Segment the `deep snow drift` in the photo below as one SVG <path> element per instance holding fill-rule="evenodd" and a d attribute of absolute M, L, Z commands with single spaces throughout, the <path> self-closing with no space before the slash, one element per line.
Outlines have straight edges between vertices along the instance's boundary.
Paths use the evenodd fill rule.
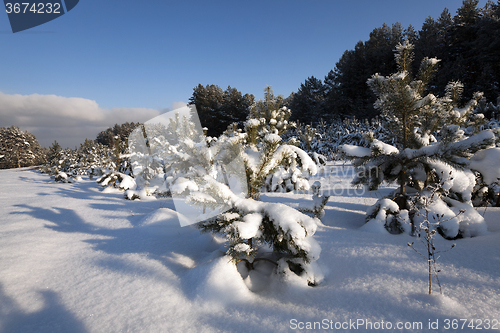
<path fill-rule="evenodd" d="M 240 268 L 245 279 L 224 254 L 225 250 L 222 240 L 200 232 L 192 226 L 180 227 L 171 199 L 124 201 L 122 193 L 103 193 L 96 183 L 87 179 L 71 184 L 54 183 L 50 178 L 35 171 L 6 170 L 0 173 L 0 332 L 287 332 L 309 327 L 334 329 L 344 326 L 340 331 L 355 331 L 348 321 L 359 323 L 356 331 L 368 331 L 365 323 L 370 322 L 374 328 L 387 328 L 390 322 L 394 330 L 399 322 L 408 327 L 401 332 L 420 331 L 418 324 L 426 331 L 430 322 L 439 324 L 434 332 L 477 332 L 459 319 L 479 319 L 484 329 L 488 318 L 491 327 L 500 317 L 500 208 L 479 209 L 480 214 L 485 213 L 489 235 L 457 240 L 455 249 L 442 254 L 438 262 L 444 295 L 427 295 L 427 263 L 406 245 L 414 237 L 362 231 L 366 209 L 390 189 L 356 195 L 354 190 L 330 197 L 321 225 L 314 236 L 323 249 L 318 263 L 325 277 L 320 286 L 308 287 L 290 277 L 288 281 L 271 274 L 272 268 L 264 261 L 248 275 Z M 311 195 L 285 194 L 266 194 L 261 198 L 266 201 L 280 202 L 296 207 L 311 200 Z M 453 243 L 438 237 L 437 247 L 446 249 Z M 459 330 L 451 329 L 452 319 L 458 319 Z"/>

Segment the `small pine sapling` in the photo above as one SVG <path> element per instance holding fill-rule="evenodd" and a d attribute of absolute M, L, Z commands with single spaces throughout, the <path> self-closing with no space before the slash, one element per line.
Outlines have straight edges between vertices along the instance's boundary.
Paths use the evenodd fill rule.
<path fill-rule="evenodd" d="M 283 97 L 274 97 L 270 86 L 265 90 L 265 100 L 254 103 L 243 131 L 232 125 L 217 140 L 205 138 L 192 117 L 177 115 L 169 119 L 170 123 L 158 132 L 149 123 L 144 131 L 137 131 L 134 138 L 128 137 L 133 153 L 132 161 L 135 176 L 152 166 L 155 159 L 162 164 L 165 181 L 177 208 L 187 209 L 179 213 L 181 226 L 196 223 L 202 231 L 221 234 L 226 238 L 228 245 L 227 253 L 235 263 L 244 262 L 247 268 L 252 269 L 255 261 L 275 262 L 279 273 L 287 274 L 291 271 L 298 274 L 311 285 L 317 284 L 321 277 L 313 262 L 319 258 L 320 246 L 313 238 L 317 225 L 317 220 L 283 204 L 259 202 L 260 194 L 269 186 L 284 186 L 288 189 L 309 189 L 308 177 L 317 173 L 316 165 L 306 152 L 294 145 L 292 140 L 283 143 L 282 136 L 290 125 L 288 121 L 291 111 L 283 106 Z M 103 179 L 104 184 L 114 181 Z"/>
<path fill-rule="evenodd" d="M 297 133 L 302 142 L 305 147 L 306 152 L 310 152 L 312 143 L 315 138 L 317 134 L 317 129 L 313 127 L 310 125 L 306 125 L 303 129 L 300 127 L 297 128 Z"/>
<path fill-rule="evenodd" d="M 72 183 L 72 181 L 70 177 L 64 172 L 58 172 L 56 175 L 52 176 L 55 181 L 57 182 L 68 183 Z"/>
<path fill-rule="evenodd" d="M 319 258 L 320 247 L 312 237 L 316 231 L 317 221 L 291 207 L 277 203 L 267 203 L 259 201 L 262 190 L 276 191 L 280 187 L 284 190 L 309 189 L 308 176 L 316 173 L 316 165 L 306 152 L 294 145 L 290 141 L 284 142 L 281 137 L 290 125 L 288 121 L 290 110 L 282 106 L 282 97 L 275 97 L 269 86 L 265 92 L 265 100 L 257 102 L 252 108 L 243 133 L 234 128 L 229 128 L 211 148 L 215 149 L 213 159 L 224 170 L 223 174 L 230 175 L 235 178 L 244 178 L 247 189 L 242 189 L 245 197 L 235 195 L 227 187 L 228 181 L 217 180 L 215 176 L 211 178 L 188 177 L 196 182 L 197 191 L 191 191 L 188 200 L 195 205 L 212 208 L 222 207 L 226 212 L 208 220 L 200 222 L 198 226 L 204 231 L 222 234 L 228 241 L 228 254 L 235 263 L 244 262 L 249 270 L 253 268 L 253 263 L 260 261 L 275 262 L 280 273 L 291 271 L 306 279 L 309 285 L 317 284 L 319 279 L 313 262 Z M 242 170 L 230 170 L 233 160 L 241 161 Z M 315 211 L 319 215 L 322 207 Z"/>
<path fill-rule="evenodd" d="M 321 190 L 321 183 L 317 180 L 311 187 L 312 193 L 313 195 L 311 203 L 304 204 L 299 206 L 299 211 L 312 214 L 316 218 L 320 219 L 324 216 L 325 212 L 324 213 L 324 208 L 330 196 L 325 195 Z"/>
<path fill-rule="evenodd" d="M 136 184 L 135 180 L 131 176 L 115 171 L 111 171 L 98 178 L 96 182 L 103 187 L 107 187 L 111 186 L 119 189 L 125 191 L 131 189 L 136 189 Z"/>

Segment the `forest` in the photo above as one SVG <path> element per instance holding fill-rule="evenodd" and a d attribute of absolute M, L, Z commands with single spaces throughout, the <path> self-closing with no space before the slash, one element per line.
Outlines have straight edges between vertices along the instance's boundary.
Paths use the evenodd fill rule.
<path fill-rule="evenodd" d="M 496 104 L 500 94 L 500 2 L 494 3 L 490 1 L 482 8 L 478 8 L 478 0 L 465 0 L 454 16 L 445 8 L 438 18 L 428 17 L 418 32 L 412 25 L 405 28 L 398 22 L 391 26 L 384 24 L 371 32 L 367 41 L 358 41 L 352 50 L 346 50 L 333 69 L 326 73 L 324 79 L 312 76 L 305 79 L 295 92 L 284 98 L 284 104 L 293 111 L 291 119 L 306 124 L 317 124 L 321 119 L 328 122 L 345 118 L 370 119 L 375 118 L 380 112 L 373 107 L 376 97 L 367 84 L 367 80 L 374 74 L 387 75 L 397 70 L 394 54 L 397 44 L 407 40 L 414 45 L 414 60 L 411 72 L 416 73 L 423 57 L 436 58 L 441 60 L 435 76 L 428 86 L 428 92 L 438 95 L 444 95 L 446 85 L 450 82 L 461 81 L 464 85 L 464 91 L 461 102 L 470 99 L 477 90 L 483 92 L 486 102 Z M 189 101 L 196 105 L 203 126 L 209 127 L 209 135 L 217 136 L 222 133 L 231 122 L 243 123 L 248 114 L 248 109 L 255 98 L 253 95 L 243 94 L 233 87 L 229 87 L 225 90 L 213 84 L 197 85 Z M 485 116 L 490 117 L 491 113 L 486 111 Z"/>

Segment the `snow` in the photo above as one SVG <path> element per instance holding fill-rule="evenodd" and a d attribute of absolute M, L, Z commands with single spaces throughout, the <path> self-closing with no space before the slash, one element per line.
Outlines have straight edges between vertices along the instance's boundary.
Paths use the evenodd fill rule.
<path fill-rule="evenodd" d="M 245 239 L 249 239 L 255 237 L 259 237 L 261 233 L 259 227 L 263 218 L 261 214 L 257 213 L 247 214 L 243 219 L 243 222 L 234 222 L 234 226 L 238 228 L 239 234 L 241 238 Z"/>
<path fill-rule="evenodd" d="M 435 198 L 433 202 L 429 206 L 429 212 L 430 210 L 429 222 L 435 225 L 431 227 L 433 230 L 438 223 L 444 234 L 448 237 L 453 238 L 457 236 L 459 232 L 460 221 L 460 217 L 455 215 L 459 214 L 458 213 L 449 208 L 445 202 L 439 198 Z M 417 217 L 416 221 L 421 223 L 425 216 L 423 208 L 420 212 L 422 216 Z M 466 208 L 471 209 L 470 205 L 464 205 Z M 435 216 L 440 214 L 440 216 L 436 221 Z"/>
<path fill-rule="evenodd" d="M 440 60 L 436 58 L 428 58 L 427 60 L 431 65 L 435 65 L 441 61 L 442 60 Z"/>
<path fill-rule="evenodd" d="M 433 160 L 430 164 L 435 170 L 440 179 L 444 180 L 443 189 L 447 191 L 450 190 L 462 194 L 464 200 L 470 203 L 471 197 L 471 193 L 476 182 L 474 174 L 469 169 L 462 170 L 453 167 L 441 161 Z"/>
<path fill-rule="evenodd" d="M 269 143 L 273 144 L 281 142 L 282 139 L 281 138 L 278 134 L 273 133 L 269 133 L 265 135 L 264 140 L 265 142 L 269 142 Z"/>
<path fill-rule="evenodd" d="M 391 79 L 392 78 L 397 81 L 403 81 L 407 77 L 409 73 L 407 71 L 404 71 L 391 75 Z"/>
<path fill-rule="evenodd" d="M 290 150 L 299 157 L 300 160 L 302 165 L 301 168 L 302 171 L 308 171 L 310 175 L 316 175 L 317 171 L 317 165 L 307 153 L 301 149 L 292 145 L 285 145 L 281 147 L 286 147 L 286 149 Z"/>
<path fill-rule="evenodd" d="M 451 209 L 456 217 L 458 221 L 459 229 L 464 237 L 470 237 L 483 236 L 488 234 L 487 227 L 483 217 L 472 207 L 468 204 L 453 200 L 449 198 L 445 198 L 445 201 L 452 206 L 448 209 Z"/>
<path fill-rule="evenodd" d="M 131 177 L 127 175 L 123 174 L 121 174 L 122 179 L 120 183 L 119 188 L 123 190 L 127 190 L 129 189 L 134 190 L 137 186 L 135 180 Z"/>
<path fill-rule="evenodd" d="M 371 156 L 371 150 L 368 148 L 364 148 L 364 147 L 346 144 L 343 145 L 339 147 L 343 152 L 349 156 L 360 157 L 366 157 Z"/>
<path fill-rule="evenodd" d="M 197 191 L 198 189 L 198 185 L 193 181 L 183 177 L 179 177 L 176 181 L 170 188 L 173 193 L 181 193 L 188 189 L 192 191 Z"/>
<path fill-rule="evenodd" d="M 465 150 L 473 146 L 477 146 L 479 145 L 484 141 L 490 141 L 493 146 L 495 141 L 495 136 L 492 130 L 484 130 L 484 131 L 460 141 L 449 144 L 450 148 L 458 150 Z"/>
<path fill-rule="evenodd" d="M 385 143 L 376 139 L 374 139 L 372 144 L 371 146 L 372 150 L 374 148 L 381 152 L 381 154 L 385 154 L 387 155 L 391 154 L 395 154 L 399 153 L 399 150 L 395 147 L 391 145 Z"/>
<path fill-rule="evenodd" d="M 399 212 L 399 208 L 397 204 L 393 201 L 389 199 L 381 199 L 377 204 L 367 209 L 367 215 L 372 215 L 378 208 L 379 210 L 375 218 L 369 220 L 361 229 L 368 232 L 379 233 L 387 233 L 387 230 L 385 228 L 388 212 L 392 215 Z"/>
<path fill-rule="evenodd" d="M 261 122 L 259 120 L 254 118 L 251 118 L 246 121 L 246 126 L 251 127 L 255 127 L 259 126 Z"/>
<path fill-rule="evenodd" d="M 488 185 L 490 185 L 495 182 L 497 182 L 500 177 L 500 148 L 489 148 L 478 152 L 471 158 L 469 166 L 472 170 L 476 170 L 480 172 L 483 177 L 483 181 Z"/>
<path fill-rule="evenodd" d="M 451 332 L 444 327 L 445 319 L 500 319 L 500 273 L 498 245 L 500 241 L 500 208 L 481 208 L 479 213 L 485 217 L 489 233 L 477 237 L 454 240 L 456 247 L 440 255 L 438 267 L 444 294 L 427 295 L 427 263 L 406 245 L 416 239 L 408 235 L 375 234 L 362 231 L 366 209 L 394 188 L 382 188 L 376 192 L 332 194 L 325 208 L 325 217 L 317 225 L 314 239 L 321 247 L 321 257 L 311 264 L 325 275 L 319 287 L 308 287 L 289 269 L 283 276 L 273 275 L 274 265 L 259 261 L 254 271 L 245 271 L 243 262 L 235 266 L 225 254 L 225 247 L 221 239 L 200 232 L 192 226 L 180 227 L 172 200 L 130 201 L 123 199 L 123 192 L 104 193 L 98 185 L 84 176 L 82 182 L 58 183 L 35 171 L 1 170 L 0 176 L 0 329 L 2 333 L 25 332 L 280 332 L 302 331 L 293 325 L 327 321 L 340 324 L 353 321 L 422 323 L 423 329 L 408 329 L 403 332 L 429 331 L 427 323 L 439 320 L 439 328 L 431 332 Z M 311 194 L 268 193 L 261 196 L 264 201 L 296 206 L 311 199 Z M 448 249 L 452 242 L 436 236 L 436 249 Z M 274 213 L 285 223 L 288 215 L 278 209 Z M 477 332 L 466 326 L 461 332 Z M 361 325 L 356 331 L 370 331 Z"/>

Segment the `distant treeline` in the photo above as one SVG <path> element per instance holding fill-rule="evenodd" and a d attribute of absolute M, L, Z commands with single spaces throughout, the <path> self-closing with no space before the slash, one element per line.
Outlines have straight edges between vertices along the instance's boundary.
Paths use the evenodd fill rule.
<path fill-rule="evenodd" d="M 418 71 L 416 67 L 424 57 L 434 57 L 441 60 L 437 74 L 430 84 L 428 91 L 436 95 L 444 95 L 444 87 L 451 81 L 461 81 L 464 85 L 463 101 L 469 100 L 475 91 L 482 91 L 487 101 L 495 102 L 500 95 L 500 0 L 495 3 L 490 1 L 482 8 L 478 8 L 479 0 L 464 0 L 462 5 L 453 17 L 446 8 L 437 19 L 428 17 L 418 32 L 411 26 L 404 29 L 400 23 L 395 23 L 391 27 L 385 24 L 371 32 L 368 41 L 359 41 L 352 50 L 346 50 L 333 69 L 322 80 L 312 76 L 306 79 L 295 92 L 283 100 L 284 105 L 293 110 L 291 120 L 297 120 L 303 123 L 317 123 L 321 118 L 328 121 L 350 117 L 371 119 L 379 114 L 373 107 L 376 98 L 369 88 L 366 82 L 373 74 L 389 75 L 397 71 L 394 53 L 396 45 L 407 39 L 415 45 L 414 74 Z M 243 94 L 236 89 L 230 87 L 225 91 L 215 85 L 204 86 L 200 84 L 194 90 L 190 102 L 196 105 L 202 125 L 209 129 L 209 135 L 215 136 L 223 132 L 230 123 L 244 121 L 255 98 L 253 95 Z"/>

